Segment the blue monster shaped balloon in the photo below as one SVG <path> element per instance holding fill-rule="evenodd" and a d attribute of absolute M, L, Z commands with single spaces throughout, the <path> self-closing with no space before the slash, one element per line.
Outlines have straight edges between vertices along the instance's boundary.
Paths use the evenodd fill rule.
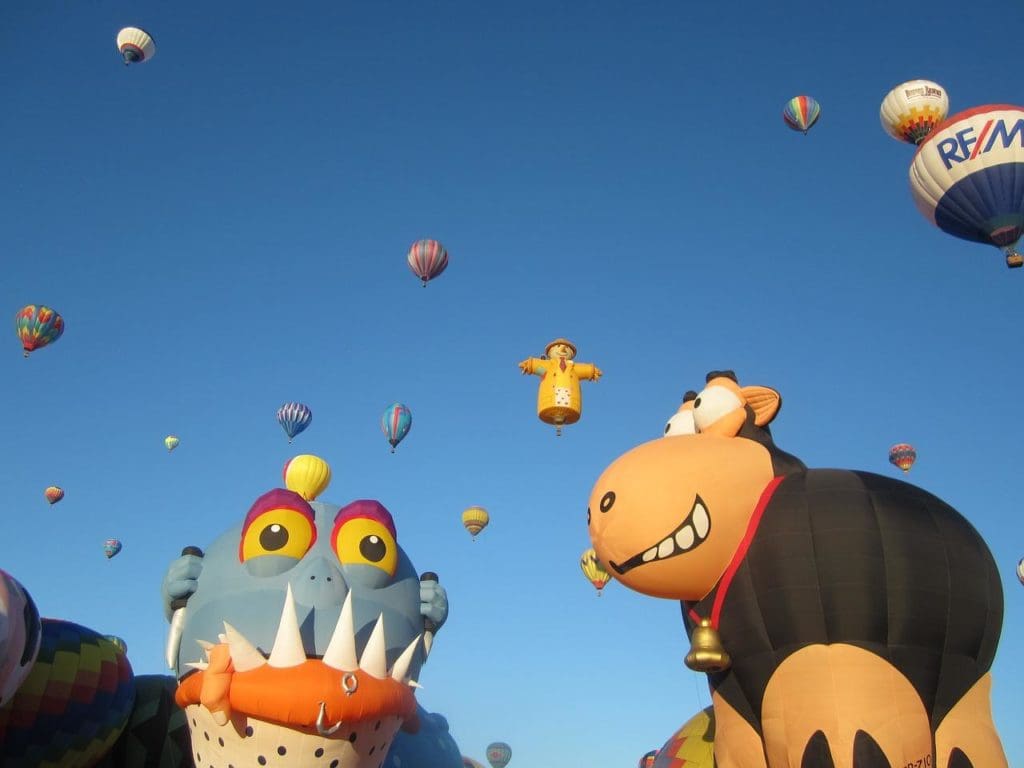
<path fill-rule="evenodd" d="M 176 700 L 186 711 L 197 765 L 256 765 L 272 758 L 274 766 L 334 765 L 338 768 L 378 768 L 401 726 L 415 727 L 417 710 L 413 689 L 426 655 L 422 640 L 426 625 L 436 631 L 447 617 L 447 596 L 435 580 L 422 582 L 405 552 L 398 546 L 396 525 L 389 511 L 376 500 L 359 500 L 339 507 L 315 501 L 316 493 L 295 483 L 288 489 L 274 489 L 260 496 L 241 520 L 212 543 L 201 557 L 196 548 L 172 562 L 163 584 L 164 611 L 173 624 L 167 652 L 179 679 Z"/>
<path fill-rule="evenodd" d="M 458 745 L 450 733 L 448 721 L 445 717 L 437 713 L 429 713 L 419 706 L 418 711 L 419 729 L 416 734 L 401 732 L 397 735 L 382 768 L 463 768 L 464 764 Z"/>
<path fill-rule="evenodd" d="M 305 430 L 312 421 L 312 412 L 310 408 L 302 403 L 291 402 L 283 405 L 278 409 L 276 416 L 278 422 L 287 435 L 290 444 L 293 438 Z"/>
<path fill-rule="evenodd" d="M 381 425 L 383 433 L 392 447 L 391 452 L 394 453 L 397 446 L 409 432 L 412 424 L 412 415 L 408 407 L 400 403 L 394 403 L 386 409 L 381 419 Z"/>

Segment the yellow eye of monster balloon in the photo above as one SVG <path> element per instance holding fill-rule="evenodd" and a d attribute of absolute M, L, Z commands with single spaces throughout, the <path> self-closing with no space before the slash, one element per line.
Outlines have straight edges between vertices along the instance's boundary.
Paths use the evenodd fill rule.
<path fill-rule="evenodd" d="M 398 550 L 393 521 L 385 508 L 377 502 L 367 501 L 357 501 L 340 510 L 336 518 L 332 539 L 335 551 L 342 565 L 374 565 L 392 577 L 398 569 Z"/>
<path fill-rule="evenodd" d="M 265 555 L 276 555 L 301 559 L 315 542 L 316 536 L 313 510 L 299 494 L 281 489 L 276 489 L 260 497 L 250 510 L 244 523 L 238 556 L 242 562 Z"/>

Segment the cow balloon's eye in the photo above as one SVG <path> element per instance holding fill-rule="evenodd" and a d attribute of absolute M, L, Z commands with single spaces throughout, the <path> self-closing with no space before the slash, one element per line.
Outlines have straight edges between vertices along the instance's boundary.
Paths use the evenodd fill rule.
<path fill-rule="evenodd" d="M 694 411 L 689 407 L 674 414 L 668 421 L 665 426 L 664 435 L 667 437 L 672 436 L 696 434 L 696 428 L 694 418 Z"/>
<path fill-rule="evenodd" d="M 726 387 L 716 385 L 705 388 L 694 401 L 693 421 L 697 432 L 702 432 L 728 413 L 743 409 L 743 404 L 737 395 Z"/>

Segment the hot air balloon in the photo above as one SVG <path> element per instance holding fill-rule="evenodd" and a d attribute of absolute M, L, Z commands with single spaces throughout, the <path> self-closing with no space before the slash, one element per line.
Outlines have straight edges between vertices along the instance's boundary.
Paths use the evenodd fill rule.
<path fill-rule="evenodd" d="M 57 486 L 48 486 L 44 492 L 44 496 L 51 506 L 64 498 L 65 493 L 63 489 Z"/>
<path fill-rule="evenodd" d="M 60 314 L 48 307 L 41 305 L 27 305 L 16 313 L 15 320 L 16 332 L 22 344 L 24 352 L 24 357 L 28 357 L 32 351 L 39 349 L 58 340 L 64 331 L 64 321 Z"/>
<path fill-rule="evenodd" d="M 437 240 L 423 239 L 414 243 L 408 252 L 407 259 L 410 268 L 421 280 L 424 288 L 428 281 L 437 277 L 445 270 L 448 264 L 448 254 L 446 250 Z"/>
<path fill-rule="evenodd" d="M 105 556 L 110 559 L 117 555 L 122 550 L 122 543 L 116 539 L 107 539 L 104 543 L 103 548 Z"/>
<path fill-rule="evenodd" d="M 566 338 L 557 338 L 548 343 L 543 358 L 531 357 L 519 362 L 518 366 L 524 375 L 532 374 L 541 377 L 538 389 L 537 408 L 538 419 L 556 427 L 556 435 L 561 435 L 563 426 L 575 423 L 580 419 L 582 411 L 582 394 L 580 384 L 581 380 L 599 381 L 604 372 L 594 364 L 575 362 L 576 346 Z"/>
<path fill-rule="evenodd" d="M 134 27 L 125 27 L 118 32 L 117 39 L 117 46 L 126 66 L 131 64 L 140 63 L 150 59 L 155 55 L 156 49 L 155 43 L 150 35 L 142 29 Z"/>
<path fill-rule="evenodd" d="M 315 499 L 328 487 L 331 480 L 331 470 L 326 461 L 314 455 L 304 454 L 294 457 L 286 462 L 283 469 L 283 478 L 287 489 L 298 493 L 309 502 Z"/>
<path fill-rule="evenodd" d="M 820 104 L 813 98 L 806 95 L 794 96 L 784 107 L 782 115 L 785 122 L 791 129 L 803 132 L 805 135 L 820 117 Z"/>
<path fill-rule="evenodd" d="M 597 559 L 595 551 L 592 547 L 583 552 L 580 558 L 580 566 L 584 574 L 596 589 L 598 596 L 611 578 L 608 572 Z"/>
<path fill-rule="evenodd" d="M 916 460 L 916 449 L 911 445 L 904 443 L 900 443 L 892 446 L 889 451 L 889 462 L 901 469 L 904 473 L 908 472 Z"/>
<path fill-rule="evenodd" d="M 918 147 L 909 170 L 911 192 L 915 203 L 922 214 L 944 232 L 965 240 L 993 245 L 1003 250 L 1008 267 L 1020 267 L 1024 261 L 1016 246 L 1024 231 L 1024 107 L 997 104 L 978 107 L 961 112 L 937 126 Z"/>
<path fill-rule="evenodd" d="M 486 757 L 492 768 L 505 768 L 511 760 L 512 752 L 510 747 L 507 743 L 501 742 L 490 743 L 486 749 Z"/>
<path fill-rule="evenodd" d="M 41 630 L 40 618 L 34 602 L 28 592 L 14 577 L 0 569 L 0 705 L 6 705 L 29 674 L 39 650 Z"/>
<path fill-rule="evenodd" d="M 41 622 L 41 639 L 38 656 L 27 677 L 8 704 L 0 709 L 0 742 L 3 746 L 3 765 L 8 766 L 60 766 L 64 768 L 85 768 L 96 765 L 113 746 L 129 719 L 135 699 L 135 685 L 129 660 L 114 643 L 90 629 L 70 622 L 43 618 Z"/>
<path fill-rule="evenodd" d="M 715 724 L 713 708 L 709 707 L 698 713 L 681 726 L 656 754 L 652 768 L 678 768 L 682 766 L 689 768 L 714 768 L 714 744 Z"/>
<path fill-rule="evenodd" d="M 178 446 L 180 442 L 179 438 L 173 435 L 168 435 L 164 440 L 165 446 L 169 453 L 174 450 Z"/>
<path fill-rule="evenodd" d="M 638 761 L 638 768 L 653 768 L 658 754 L 658 750 L 651 750 L 644 754 Z"/>
<path fill-rule="evenodd" d="M 483 507 L 477 506 L 471 506 L 462 512 L 462 524 L 471 535 L 473 539 L 489 524 L 489 514 Z"/>
<path fill-rule="evenodd" d="M 381 419 L 382 430 L 391 446 L 391 453 L 394 453 L 397 446 L 409 432 L 412 422 L 411 412 L 408 407 L 400 403 L 394 403 L 386 409 Z"/>
<path fill-rule="evenodd" d="M 936 126 L 946 119 L 949 105 L 948 96 L 944 88 L 937 83 L 927 80 L 913 80 L 899 84 L 888 92 L 880 107 L 880 119 L 883 129 L 895 139 L 916 145 L 920 144 Z"/>
<path fill-rule="evenodd" d="M 283 404 L 277 411 L 277 420 L 287 435 L 290 443 L 294 437 L 304 431 L 311 424 L 312 412 L 306 405 L 295 402 Z"/>
<path fill-rule="evenodd" d="M 1017 574 L 1018 578 L 1022 585 L 1024 585 L 1024 559 L 1019 561 L 1017 568 Z"/>

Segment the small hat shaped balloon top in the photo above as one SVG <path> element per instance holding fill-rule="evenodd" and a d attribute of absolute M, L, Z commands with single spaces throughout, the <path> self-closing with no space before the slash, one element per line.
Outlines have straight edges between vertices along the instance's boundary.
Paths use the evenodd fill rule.
<path fill-rule="evenodd" d="M 16 313 L 15 320 L 15 329 L 24 349 L 24 357 L 28 358 L 31 352 L 51 344 L 60 338 L 64 330 L 64 321 L 61 315 L 48 306 L 31 304 L 25 306 Z"/>
<path fill-rule="evenodd" d="M 144 30 L 136 27 L 125 27 L 118 32 L 117 39 L 117 47 L 122 56 L 125 65 L 137 64 L 152 58 L 156 52 L 156 47 L 151 35 Z"/>
<path fill-rule="evenodd" d="M 283 477 L 286 488 L 299 494 L 307 501 L 315 500 L 318 496 L 326 490 L 331 480 L 331 469 L 327 462 L 315 455 L 303 454 L 294 457 L 286 462 L 283 469 Z"/>

